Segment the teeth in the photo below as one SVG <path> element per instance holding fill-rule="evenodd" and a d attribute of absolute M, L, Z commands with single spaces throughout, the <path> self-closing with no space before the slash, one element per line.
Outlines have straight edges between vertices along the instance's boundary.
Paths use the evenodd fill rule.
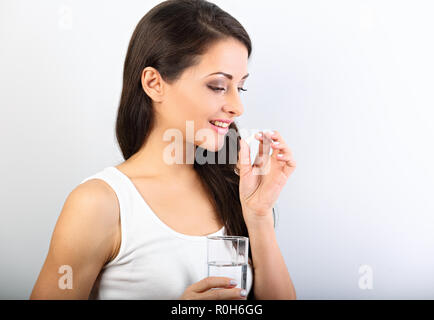
<path fill-rule="evenodd" d="M 226 123 L 218 121 L 209 121 L 213 124 L 217 126 L 225 128 L 229 126 L 231 124 L 227 123 Z"/>

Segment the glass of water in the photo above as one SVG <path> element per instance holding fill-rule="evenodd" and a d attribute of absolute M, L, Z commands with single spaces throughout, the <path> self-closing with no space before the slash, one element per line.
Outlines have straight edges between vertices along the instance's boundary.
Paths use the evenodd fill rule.
<path fill-rule="evenodd" d="M 208 276 L 213 276 L 228 277 L 237 281 L 237 287 L 239 288 L 246 289 L 249 242 L 249 238 L 242 236 L 207 236 L 207 254 Z"/>

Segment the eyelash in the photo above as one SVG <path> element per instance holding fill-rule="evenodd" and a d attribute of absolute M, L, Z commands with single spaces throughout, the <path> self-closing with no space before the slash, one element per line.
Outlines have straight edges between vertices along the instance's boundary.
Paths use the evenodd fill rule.
<path fill-rule="evenodd" d="M 221 91 L 225 90 L 224 88 L 220 88 L 216 87 L 208 86 L 211 90 L 216 91 Z M 243 88 L 238 88 L 238 91 L 247 91 L 247 89 Z"/>

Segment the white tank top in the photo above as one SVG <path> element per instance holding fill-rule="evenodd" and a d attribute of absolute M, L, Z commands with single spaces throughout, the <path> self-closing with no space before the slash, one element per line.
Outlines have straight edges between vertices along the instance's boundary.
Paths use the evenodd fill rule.
<path fill-rule="evenodd" d="M 100 179 L 106 182 L 115 192 L 119 201 L 121 226 L 121 243 L 118 255 L 102 268 L 92 288 L 89 299 L 133 299 L 156 300 L 163 299 L 172 300 L 179 299 L 188 286 L 207 277 L 207 255 L 206 236 L 196 236 L 183 234 L 174 230 L 164 223 L 151 209 L 128 176 L 123 173 L 114 166 L 110 166 L 95 174 L 83 180 L 80 184 L 91 179 Z M 252 284 L 252 268 L 249 260 L 247 271 L 246 288 L 249 294 Z M 225 227 L 214 233 L 208 235 L 225 235 Z"/>

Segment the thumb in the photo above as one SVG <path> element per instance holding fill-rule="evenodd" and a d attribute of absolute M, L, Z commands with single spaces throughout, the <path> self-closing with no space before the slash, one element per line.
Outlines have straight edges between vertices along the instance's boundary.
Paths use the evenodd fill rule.
<path fill-rule="evenodd" d="M 250 148 L 248 144 L 246 143 L 244 139 L 240 138 L 240 147 L 238 160 L 237 165 L 238 170 L 239 168 L 240 176 L 244 176 L 247 173 L 252 170 L 250 160 Z"/>

